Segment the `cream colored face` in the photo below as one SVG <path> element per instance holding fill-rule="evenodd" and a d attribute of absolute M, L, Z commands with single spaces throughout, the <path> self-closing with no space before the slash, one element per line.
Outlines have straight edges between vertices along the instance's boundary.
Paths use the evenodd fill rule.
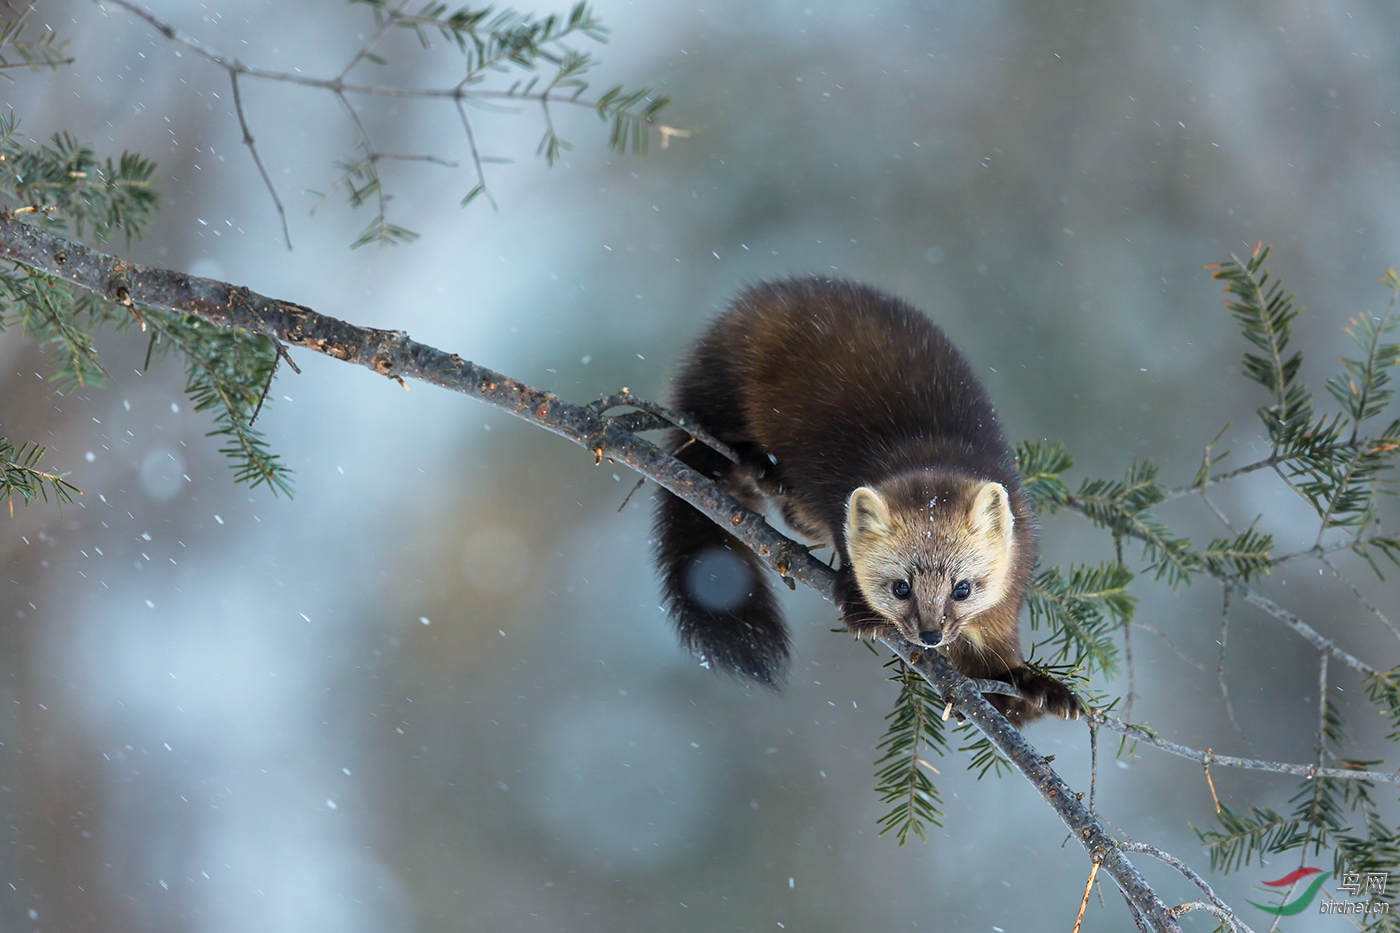
<path fill-rule="evenodd" d="M 961 635 L 981 647 L 975 617 L 1004 599 L 1012 566 L 1014 519 L 1005 487 L 995 482 L 986 482 L 944 502 L 934 500 L 916 509 L 896 508 L 875 487 L 857 487 L 847 504 L 846 543 L 856 580 L 868 604 L 897 627 L 906 640 L 931 647 L 951 645 Z"/>

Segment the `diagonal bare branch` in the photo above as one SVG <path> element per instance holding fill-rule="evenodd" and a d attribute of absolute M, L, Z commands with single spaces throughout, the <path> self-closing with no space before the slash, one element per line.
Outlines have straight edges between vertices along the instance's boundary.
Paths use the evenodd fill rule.
<path fill-rule="evenodd" d="M 291 302 L 270 298 L 224 282 L 132 263 L 42 231 L 7 211 L 0 214 L 0 257 L 108 297 L 120 296 L 133 304 L 190 314 L 217 326 L 241 328 L 368 368 L 393 380 L 411 378 L 478 398 L 586 448 L 599 464 L 605 458 L 628 466 L 684 499 L 739 538 L 785 579 L 803 582 L 832 601 L 836 575 L 800 544 L 785 537 L 711 481 L 601 413 L 534 388 L 502 374 L 414 340 L 402 332 L 359 327 Z M 884 643 L 919 671 L 963 716 L 972 721 L 1034 786 L 1093 859 L 1100 861 L 1134 908 L 1154 930 L 1179 933 L 1180 928 L 1170 910 L 1147 883 L 1109 833 L 1041 754 L 979 692 L 982 685 L 966 678 L 935 652 L 925 652 L 896 637 Z"/>

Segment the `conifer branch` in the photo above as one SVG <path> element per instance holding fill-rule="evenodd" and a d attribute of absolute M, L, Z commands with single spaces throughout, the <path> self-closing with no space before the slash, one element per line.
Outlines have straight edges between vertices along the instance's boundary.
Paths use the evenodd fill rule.
<path fill-rule="evenodd" d="M 30 20 L 27 12 L 0 25 L 0 76 L 6 69 L 25 68 L 36 70 L 42 68 L 53 68 L 74 62 L 73 58 L 64 54 L 67 43 L 60 40 L 52 29 L 46 26 L 36 41 L 28 41 L 20 38 Z M 17 56 L 18 60 L 11 60 L 6 54 L 7 50 Z"/>
<path fill-rule="evenodd" d="M 607 31 L 585 2 L 576 3 L 566 15 L 538 18 L 510 10 L 462 8 L 451 12 L 442 4 L 427 4 L 418 14 L 404 13 L 405 1 L 365 0 L 376 17 L 376 29 L 334 77 L 317 77 L 297 71 L 280 71 L 247 65 L 173 26 L 134 0 L 96 0 L 99 6 L 113 6 L 140 18 L 168 39 L 227 72 L 233 87 L 235 110 L 244 141 L 273 200 L 289 250 L 291 243 L 282 203 L 254 143 L 240 93 L 241 76 L 284 83 L 332 93 L 344 108 L 360 141 L 361 157 L 338 162 L 342 174 L 321 198 L 344 186 L 353 208 L 374 199 L 376 214 L 352 245 L 390 245 L 414 239 L 417 234 L 386 219 L 386 204 L 392 197 L 385 192 L 377 163 L 389 156 L 374 149 L 350 96 L 453 103 L 460 115 L 477 182 L 460 201 L 463 207 L 483 193 L 491 200 L 482 170 L 483 159 L 463 104 L 540 105 L 546 129 L 537 153 L 551 166 L 570 144 L 556 133 L 550 108 L 556 104 L 591 110 L 609 126 L 609 147 L 619 154 L 646 152 L 652 130 L 662 135 L 663 148 L 672 136 L 684 138 L 691 132 L 662 124 L 658 116 L 670 103 L 668 96 L 653 97 L 650 88 L 627 90 L 617 85 L 594 97 L 586 95 L 590 86 L 583 77 L 596 63 L 589 54 L 568 48 L 565 39 L 581 36 L 596 42 L 606 42 Z M 424 48 L 430 48 L 429 32 L 437 32 L 463 55 L 463 77 L 451 86 L 427 87 L 369 83 L 348 78 L 363 63 L 386 64 L 374 50 L 395 27 L 414 32 Z M 486 87 L 481 83 L 503 71 L 527 75 L 502 86 Z M 554 69 L 548 81 L 535 73 L 543 68 Z"/>
<path fill-rule="evenodd" d="M 47 502 L 51 494 L 59 505 L 72 504 L 74 494 L 81 494 L 80 490 L 65 479 L 67 473 L 53 473 L 42 470 L 37 466 L 48 449 L 28 442 L 22 443 L 17 449 L 7 438 L 0 436 L 0 502 L 6 503 L 12 515 L 14 497 L 18 496 L 26 506 L 37 498 Z"/>

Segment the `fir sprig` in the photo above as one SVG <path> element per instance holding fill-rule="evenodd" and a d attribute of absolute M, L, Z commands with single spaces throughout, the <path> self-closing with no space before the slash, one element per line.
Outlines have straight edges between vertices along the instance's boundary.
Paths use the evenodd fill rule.
<path fill-rule="evenodd" d="M 1299 847 L 1305 839 L 1305 829 L 1298 819 L 1285 816 L 1268 807 L 1251 807 L 1248 813 L 1238 812 L 1222 804 L 1217 816 L 1219 828 L 1211 827 L 1200 829 L 1191 824 L 1209 857 L 1211 870 L 1227 874 L 1242 869 L 1259 857 L 1285 852 Z"/>
<path fill-rule="evenodd" d="M 958 751 L 968 755 L 968 770 L 976 773 L 979 780 L 986 777 L 989 772 L 993 772 L 998 777 L 1014 772 L 1014 767 L 1011 762 L 995 745 L 988 736 L 982 733 L 972 723 L 964 723 L 957 727 L 967 740 L 966 744 L 958 746 Z"/>
<path fill-rule="evenodd" d="M 1177 537 L 1151 513 L 1150 508 L 1165 499 L 1165 488 L 1157 481 L 1158 465 L 1149 461 L 1134 458 L 1123 480 L 1086 479 L 1068 501 L 1093 522 L 1107 529 L 1118 539 L 1133 538 L 1142 543 L 1149 571 L 1159 580 L 1165 578 L 1173 588 L 1182 583 L 1189 583 L 1200 564 L 1200 556 L 1191 551 L 1189 539 Z"/>
<path fill-rule="evenodd" d="M 876 763 L 876 792 L 881 803 L 892 806 L 878 821 L 880 836 L 893 831 L 901 847 L 906 844 L 911 833 L 926 841 L 927 824 L 941 825 L 941 797 L 928 772 L 932 767 L 922 757 L 926 749 L 940 756 L 947 754 L 948 746 L 942 727 L 943 702 L 934 694 L 933 688 L 913 669 L 896 658 L 885 665 L 896 669 L 889 679 L 901 685 L 894 708 L 886 717 L 886 732 L 875 748 L 881 754 Z"/>
<path fill-rule="evenodd" d="M 1070 659 L 1080 659 L 1087 673 L 1102 672 L 1111 674 L 1117 671 L 1119 650 L 1113 639 L 1115 630 L 1131 621 L 1137 601 L 1126 589 L 1134 575 L 1127 567 L 1115 561 L 1106 561 L 1097 566 L 1071 565 L 1067 575 L 1058 567 L 1049 568 L 1034 576 L 1029 589 L 1027 602 L 1032 631 L 1047 628 L 1050 636 L 1037 644 L 1037 649 L 1045 645 L 1054 647 L 1051 663 L 1060 663 Z"/>
<path fill-rule="evenodd" d="M 1366 681 L 1366 689 L 1368 698 L 1386 720 L 1390 728 L 1387 740 L 1400 743 L 1400 665 L 1371 675 Z"/>
<path fill-rule="evenodd" d="M 371 7 L 378 30 L 372 39 L 358 52 L 334 82 L 312 82 L 338 94 L 358 127 L 363 155 L 337 163 L 342 173 L 325 193 L 312 192 L 321 202 L 337 189 L 343 189 L 352 208 L 374 201 L 377 215 L 354 242 L 355 247 L 373 243 L 391 245 L 416 239 L 415 232 L 388 221 L 385 210 L 390 200 L 378 171 L 380 159 L 401 158 L 374 151 L 366 130 L 343 95 L 343 78 L 362 61 L 383 65 L 389 60 L 373 50 L 384 33 L 397 28 L 413 32 L 424 49 L 431 48 L 434 34 L 450 43 L 462 55 L 462 76 L 455 86 L 414 95 L 449 99 L 455 104 L 466 135 L 478 181 L 459 202 L 464 207 L 483 195 L 493 204 L 482 165 L 506 160 L 481 155 L 465 105 L 470 102 L 539 105 L 545 126 L 536 153 L 552 167 L 573 145 L 557 131 L 552 108 L 557 104 L 588 107 L 610 126 L 608 146 L 619 154 L 646 152 L 660 113 L 671 103 L 669 97 L 653 95 L 651 88 L 610 87 L 595 99 L 586 98 L 590 85 L 587 75 L 598 63 L 591 53 L 573 46 L 576 39 L 605 44 L 609 33 L 588 2 L 578 2 L 566 13 L 540 17 L 510 9 L 452 7 L 433 0 L 412 11 L 386 0 L 350 0 Z M 686 136 L 688 132 L 660 126 L 664 134 Z"/>
<path fill-rule="evenodd" d="M 190 316 L 149 309 L 127 309 L 93 293 L 74 294 L 68 286 L 39 273 L 17 266 L 0 269 L 0 330 L 16 325 L 48 349 L 56 364 L 51 378 L 61 390 L 104 383 L 107 375 L 98 358 L 93 331 L 95 327 L 127 328 L 139 321 L 150 333 L 151 347 L 178 353 L 188 373 L 186 389 L 197 411 L 213 411 L 214 427 L 210 434 L 228 441 L 219 451 L 233 460 L 236 481 L 291 494 L 290 473 L 252 424 L 264 400 L 279 356 L 267 337 L 210 325 Z M 156 165 L 139 154 L 125 153 L 117 162 L 100 160 L 92 149 L 63 134 L 55 137 L 52 146 L 21 147 L 14 116 L 0 117 L 0 197 L 14 205 L 48 207 L 32 214 L 40 224 L 62 228 L 71 222 L 77 233 L 89 228 L 100 239 L 120 230 L 129 237 L 138 234 L 160 205 L 158 195 L 150 186 Z M 33 486 L 59 494 L 65 486 Z"/>
<path fill-rule="evenodd" d="M 56 68 L 61 65 L 70 63 L 74 60 L 64 54 L 68 42 L 60 39 L 54 31 L 46 26 L 37 39 L 32 41 L 20 39 L 30 19 L 27 13 L 17 18 L 0 24 L 0 70 L 16 68 Z"/>
<path fill-rule="evenodd" d="M 1227 261 L 1211 266 L 1213 279 L 1225 282 L 1225 290 L 1231 296 L 1224 304 L 1240 326 L 1243 334 L 1260 352 L 1244 354 L 1244 372 L 1247 377 L 1268 389 L 1273 397 L 1273 404 L 1258 410 L 1275 452 L 1286 451 L 1309 426 L 1312 414 L 1311 394 L 1304 385 L 1296 381 L 1303 357 L 1301 349 L 1289 353 L 1292 322 L 1303 309 L 1294 306 L 1292 294 L 1285 294 L 1279 281 L 1271 278 L 1263 267 L 1271 248 L 1259 242 L 1247 261 L 1233 255 Z"/>
<path fill-rule="evenodd" d="M 1342 357 L 1344 372 L 1328 378 L 1327 389 L 1344 409 L 1327 424 L 1320 423 L 1314 430 L 1315 440 L 1290 469 L 1300 489 L 1322 516 L 1322 532 L 1332 527 L 1365 528 L 1374 516 L 1374 496 L 1378 486 L 1389 478 L 1382 476 L 1394 467 L 1396 450 L 1400 448 L 1400 420 L 1393 421 L 1373 437 L 1361 435 L 1362 424 L 1383 412 L 1392 399 L 1391 371 L 1400 358 L 1400 344 L 1385 342 L 1384 338 L 1400 324 L 1395 315 L 1395 300 L 1400 291 L 1400 278 L 1392 268 L 1381 278 L 1391 290 L 1391 302 L 1382 316 L 1363 315 L 1352 319 L 1345 330 L 1361 352 L 1360 358 Z"/>
<path fill-rule="evenodd" d="M 92 149 L 65 133 L 55 134 L 50 145 L 26 146 L 18 139 L 18 121 L 13 112 L 0 117 L 0 197 L 12 207 L 51 208 L 37 212 L 44 226 L 61 231 L 70 223 L 80 238 L 88 228 L 99 241 L 107 239 L 118 230 L 128 239 L 138 238 L 159 207 L 159 195 L 152 185 L 156 164 L 138 153 L 125 152 L 114 162 L 110 157 L 100 160 Z"/>
<path fill-rule="evenodd" d="M 1063 441 L 1025 441 L 1015 446 L 1016 462 L 1022 477 L 1023 488 L 1034 510 L 1039 513 L 1052 514 L 1069 500 L 1070 490 L 1060 476 L 1073 467 L 1073 459 Z"/>
<path fill-rule="evenodd" d="M 231 459 L 236 481 L 250 484 L 253 488 L 266 484 L 273 493 L 292 494 L 291 472 L 271 450 L 262 433 L 253 427 L 254 418 L 262 406 L 279 358 L 276 347 L 268 337 L 241 330 L 215 327 L 194 317 L 147 309 L 143 312 L 151 321 L 153 345 L 163 350 L 176 348 L 185 360 L 187 379 L 185 390 L 197 411 L 213 410 L 215 426 L 207 435 L 226 439 L 227 444 L 219 451 Z"/>
<path fill-rule="evenodd" d="M 38 273 L 22 267 L 0 268 L 0 330 L 17 326 L 26 334 L 48 349 L 57 366 L 49 381 L 58 382 L 61 391 L 78 386 L 105 384 L 107 374 L 98 359 L 93 334 L 81 321 L 80 310 L 87 305 L 77 305 L 69 288 Z"/>
<path fill-rule="evenodd" d="M 1208 572 L 1217 577 L 1237 576 L 1245 582 L 1262 575 L 1267 576 L 1272 568 L 1272 556 L 1273 540 L 1272 535 L 1257 532 L 1251 527 L 1240 532 L 1232 538 L 1214 538 L 1198 557 Z"/>
<path fill-rule="evenodd" d="M 1328 391 L 1342 406 L 1353 427 L 1351 442 L 1355 442 L 1361 424 L 1384 410 L 1393 396 L 1390 371 L 1400 359 L 1400 343 L 1386 343 L 1383 339 L 1400 325 L 1395 315 L 1396 296 L 1400 294 L 1400 276 L 1394 268 L 1386 270 L 1382 280 L 1391 291 L 1391 301 L 1384 314 L 1378 318 L 1368 313 L 1351 319 L 1344 331 L 1354 342 L 1363 355 L 1358 359 L 1342 357 L 1345 373 L 1331 376 L 1327 382 Z"/>
<path fill-rule="evenodd" d="M 6 437 L 0 437 L 0 501 L 6 502 L 12 515 L 15 496 L 19 497 L 26 506 L 37 499 L 48 502 L 51 495 L 59 505 L 73 503 L 73 495 L 80 494 L 80 490 L 64 478 L 69 474 L 49 472 L 39 468 L 39 464 L 48 449 L 26 441 L 16 448 Z"/>
<path fill-rule="evenodd" d="M 608 32 L 586 3 L 577 3 L 567 15 L 551 14 L 543 18 L 506 9 L 494 14 L 490 7 L 452 9 L 440 2 L 427 2 L 415 12 L 396 10 L 388 0 L 349 0 L 373 8 L 376 23 L 413 31 L 425 49 L 430 46 L 429 32 L 435 31 L 443 38 L 454 43 L 467 57 L 470 72 L 497 66 L 504 62 L 528 64 L 541 57 L 552 56 L 550 46 L 577 32 L 596 42 L 605 42 Z M 373 61 L 382 64 L 383 59 L 372 57 Z"/>
<path fill-rule="evenodd" d="M 1371 795 L 1370 782 L 1353 782 L 1358 785 L 1354 792 L 1354 807 L 1361 812 L 1364 833 L 1342 832 L 1335 837 L 1334 870 L 1335 874 L 1354 873 L 1363 879 L 1367 876 L 1379 875 L 1387 879 L 1383 892 L 1368 891 L 1371 901 L 1389 904 L 1391 908 L 1383 912 L 1372 912 L 1366 915 L 1362 929 L 1376 933 L 1392 933 L 1400 928 L 1396 907 L 1400 902 L 1395 880 L 1400 863 L 1400 834 L 1386 823 Z"/>

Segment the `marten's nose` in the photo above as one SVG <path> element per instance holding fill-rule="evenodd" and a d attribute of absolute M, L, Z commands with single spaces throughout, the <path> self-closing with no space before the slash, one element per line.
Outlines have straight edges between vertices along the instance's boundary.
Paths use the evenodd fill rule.
<path fill-rule="evenodd" d="M 932 647 L 937 645 L 941 638 L 941 630 L 927 630 L 919 632 L 919 639 L 927 646 Z"/>

